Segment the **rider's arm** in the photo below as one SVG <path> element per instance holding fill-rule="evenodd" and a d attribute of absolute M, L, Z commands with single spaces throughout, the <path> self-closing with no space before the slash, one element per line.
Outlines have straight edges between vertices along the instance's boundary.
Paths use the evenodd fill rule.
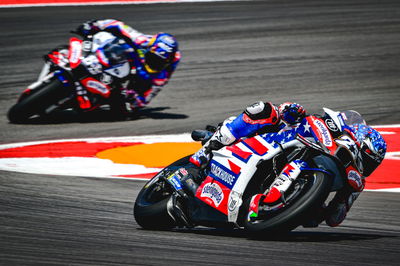
<path fill-rule="evenodd" d="M 77 28 L 75 32 L 80 35 L 84 37 L 95 34 L 96 33 L 102 31 L 110 32 L 114 35 L 123 39 L 129 44 L 135 46 L 134 41 L 139 37 L 144 35 L 137 31 L 120 21 L 112 19 L 107 19 L 105 20 L 96 20 L 88 21 L 84 23 Z"/>
<path fill-rule="evenodd" d="M 255 133 L 258 130 L 267 126 L 275 126 L 279 124 L 279 117 L 276 108 L 270 103 L 264 103 L 260 101 L 252 105 L 247 107 L 245 111 L 237 117 L 233 117 L 226 119 L 213 135 L 209 141 L 197 152 L 191 157 L 190 161 L 197 166 L 204 164 L 208 161 L 210 157 L 209 155 L 211 150 L 217 150 L 224 146 L 230 145 L 240 138 L 248 136 Z"/>
<path fill-rule="evenodd" d="M 267 126 L 276 126 L 280 123 L 279 115 L 274 105 L 260 101 L 254 104 L 247 107 L 245 111 L 232 121 L 226 124 L 226 126 L 233 136 L 237 139 L 248 136 Z"/>

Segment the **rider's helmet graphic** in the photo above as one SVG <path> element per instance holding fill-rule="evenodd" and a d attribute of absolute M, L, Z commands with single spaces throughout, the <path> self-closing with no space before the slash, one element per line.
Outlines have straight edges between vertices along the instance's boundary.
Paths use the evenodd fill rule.
<path fill-rule="evenodd" d="M 170 65 L 173 61 L 176 53 L 178 49 L 178 43 L 174 36 L 167 33 L 159 33 L 152 37 L 152 38 L 149 42 L 147 51 L 145 55 L 145 67 L 148 72 L 152 73 L 156 73 L 161 71 Z"/>
<path fill-rule="evenodd" d="M 364 176 L 368 176 L 380 165 L 384 158 L 386 151 L 387 146 L 385 141 L 379 132 L 369 126 L 362 124 L 355 124 L 350 126 L 360 144 L 360 150 L 363 168 L 364 168 L 362 172 Z"/>

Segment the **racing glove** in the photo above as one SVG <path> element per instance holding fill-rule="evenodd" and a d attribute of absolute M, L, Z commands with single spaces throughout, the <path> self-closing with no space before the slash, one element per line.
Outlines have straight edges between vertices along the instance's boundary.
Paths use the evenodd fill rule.
<path fill-rule="evenodd" d="M 291 125 L 297 124 L 298 123 L 306 116 L 306 112 L 304 108 L 300 105 L 296 103 L 286 102 L 281 104 L 278 108 L 281 120 L 283 120 L 286 124 Z"/>
<path fill-rule="evenodd" d="M 78 26 L 75 30 L 71 31 L 71 33 L 74 33 L 79 35 L 83 37 L 88 37 L 86 36 L 92 35 L 96 33 L 100 30 L 97 25 L 96 20 L 91 20 L 93 21 L 88 21 Z"/>

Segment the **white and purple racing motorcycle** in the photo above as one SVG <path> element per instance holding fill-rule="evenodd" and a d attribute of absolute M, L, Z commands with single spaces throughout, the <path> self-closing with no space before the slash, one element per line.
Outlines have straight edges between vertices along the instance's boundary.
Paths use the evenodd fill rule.
<path fill-rule="evenodd" d="M 44 56 L 45 63 L 37 81 L 28 86 L 22 93 L 16 103 L 8 110 L 8 120 L 13 123 L 25 123 L 33 116 L 47 116 L 59 110 L 73 109 L 77 111 L 91 111 L 105 105 L 112 108 L 120 109 L 123 102 L 121 95 L 115 88 L 121 89 L 128 84 L 128 77 L 131 73 L 131 68 L 125 52 L 129 48 L 125 42 L 111 34 L 106 32 L 99 32 L 89 39 L 82 40 L 74 37 L 70 39 L 69 45 L 57 47 Z"/>

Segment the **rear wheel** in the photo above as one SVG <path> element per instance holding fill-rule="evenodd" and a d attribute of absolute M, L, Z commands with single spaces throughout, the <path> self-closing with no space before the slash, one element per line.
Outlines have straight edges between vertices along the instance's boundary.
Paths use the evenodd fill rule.
<path fill-rule="evenodd" d="M 55 104 L 59 101 L 69 96 L 71 92 L 59 80 L 55 78 L 49 82 L 42 84 L 40 88 L 35 89 L 35 90 L 32 94 L 24 96 L 21 100 L 11 107 L 7 114 L 8 118 L 11 123 L 23 123 L 28 121 L 30 117 L 34 115 L 38 115 L 45 114 L 45 111 L 51 106 Z"/>
<path fill-rule="evenodd" d="M 260 219 L 250 220 L 246 219 L 245 223 L 245 227 L 249 232 L 254 233 L 273 234 L 285 232 L 289 232 L 304 222 L 306 218 L 310 216 L 317 208 L 321 206 L 328 196 L 332 182 L 330 177 L 326 174 L 321 172 L 311 172 L 296 179 L 296 180 L 289 190 L 285 193 L 286 203 L 283 207 L 266 211 L 265 212 Z"/>
<path fill-rule="evenodd" d="M 168 204 L 172 204 L 171 199 L 173 191 L 170 186 L 162 177 L 173 172 L 184 165 L 188 164 L 190 156 L 187 156 L 173 163 L 164 169 L 149 181 L 146 184 L 138 194 L 134 207 L 134 216 L 137 223 L 142 227 L 146 229 L 150 229 L 163 230 L 172 228 L 177 224 L 168 211 L 170 209 Z"/>

